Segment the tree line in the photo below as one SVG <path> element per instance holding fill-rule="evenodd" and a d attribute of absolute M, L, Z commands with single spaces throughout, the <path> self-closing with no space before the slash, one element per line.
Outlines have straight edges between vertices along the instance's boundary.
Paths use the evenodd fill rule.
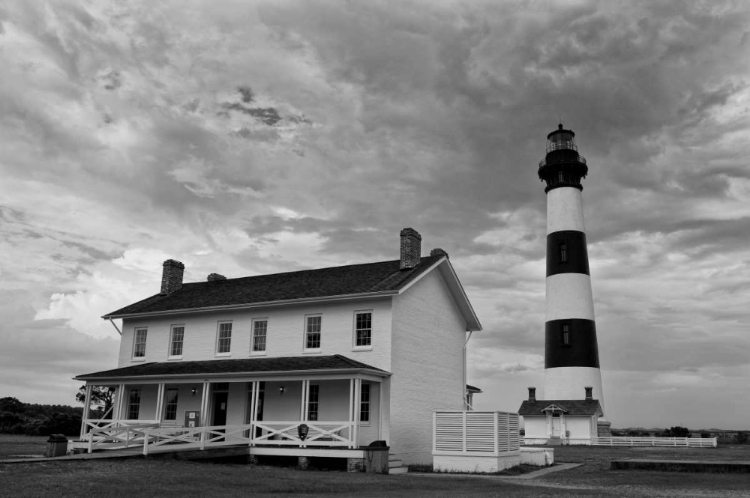
<path fill-rule="evenodd" d="M 13 434 L 22 434 L 36 436 L 46 436 L 52 434 L 64 434 L 70 436 L 76 436 L 80 433 L 83 413 L 83 407 L 76 407 L 64 405 L 49 405 L 25 403 L 13 397 L 0 398 L 0 433 Z M 90 418 L 111 418 L 107 411 L 111 408 L 113 400 L 113 388 L 95 386 L 92 391 Z M 85 386 L 81 386 L 75 398 L 80 404 L 85 404 Z"/>

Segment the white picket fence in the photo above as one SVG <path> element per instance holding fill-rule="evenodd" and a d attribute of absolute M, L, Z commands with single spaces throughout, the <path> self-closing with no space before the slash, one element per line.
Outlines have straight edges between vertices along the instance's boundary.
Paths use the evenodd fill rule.
<path fill-rule="evenodd" d="M 433 455 L 472 454 L 498 455 L 504 453 L 520 450 L 519 423 L 518 414 L 505 412 L 461 411 L 436 411 L 433 415 Z"/>
<path fill-rule="evenodd" d="M 667 437 L 598 437 L 592 439 L 591 444 L 595 446 L 624 446 L 628 447 L 641 446 L 668 447 L 693 447 L 698 448 L 713 447 L 717 447 L 717 438 L 689 438 Z"/>

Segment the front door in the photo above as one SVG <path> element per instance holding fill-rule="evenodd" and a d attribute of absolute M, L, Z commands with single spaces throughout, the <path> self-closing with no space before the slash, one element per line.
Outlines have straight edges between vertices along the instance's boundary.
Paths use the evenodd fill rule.
<path fill-rule="evenodd" d="M 553 413 L 552 418 L 552 437 L 560 437 L 561 427 L 561 423 L 560 414 L 558 413 Z"/>
<path fill-rule="evenodd" d="M 222 426 L 226 425 L 227 417 L 227 412 L 228 392 L 216 392 L 213 394 L 212 417 L 212 426 Z"/>

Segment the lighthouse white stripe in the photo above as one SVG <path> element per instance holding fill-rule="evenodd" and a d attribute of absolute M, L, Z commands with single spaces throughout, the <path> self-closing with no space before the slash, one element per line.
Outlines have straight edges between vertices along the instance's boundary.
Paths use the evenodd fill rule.
<path fill-rule="evenodd" d="M 588 367 L 559 367 L 553 368 L 545 369 L 544 378 L 544 399 L 549 400 L 581 400 L 585 399 L 585 387 L 593 387 L 593 398 L 599 401 L 604 411 L 604 404 L 600 369 Z"/>
<path fill-rule="evenodd" d="M 546 321 L 575 318 L 594 320 L 594 311 L 591 284 L 589 275 L 577 273 L 561 273 L 546 278 Z"/>
<path fill-rule="evenodd" d="M 585 232 L 583 216 L 582 193 L 579 189 L 572 187 L 560 187 L 549 191 L 547 194 L 547 235 L 556 231 L 571 230 Z"/>

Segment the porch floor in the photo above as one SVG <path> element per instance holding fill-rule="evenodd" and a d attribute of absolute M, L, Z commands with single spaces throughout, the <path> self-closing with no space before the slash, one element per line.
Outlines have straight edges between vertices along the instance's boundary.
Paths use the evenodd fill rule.
<path fill-rule="evenodd" d="M 181 453 L 184 454 L 191 453 L 202 458 L 216 458 L 228 456 L 257 455 L 296 456 L 343 458 L 365 458 L 367 449 L 329 448 L 270 447 L 256 446 L 250 447 L 246 444 L 238 444 L 236 445 L 227 445 L 201 450 L 193 447 L 183 448 L 178 445 L 168 445 L 149 449 L 149 456 Z M 91 453 L 87 452 L 57 457 L 31 457 L 0 460 L 1 464 L 48 462 L 53 461 L 57 462 L 115 458 L 144 458 L 142 445 L 129 448 L 97 450 Z"/>

